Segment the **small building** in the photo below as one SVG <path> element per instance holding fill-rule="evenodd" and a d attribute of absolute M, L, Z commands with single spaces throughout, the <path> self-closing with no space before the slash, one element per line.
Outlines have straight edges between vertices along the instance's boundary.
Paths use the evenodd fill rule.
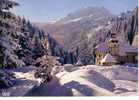
<path fill-rule="evenodd" d="M 105 56 L 101 61 L 101 65 L 104 65 L 109 66 L 113 65 L 117 63 L 116 59 L 110 54 L 109 53 L 105 55 Z"/>
<path fill-rule="evenodd" d="M 138 49 L 135 47 L 130 45 L 129 43 L 125 42 L 122 41 L 117 38 L 115 33 L 112 33 L 111 37 L 107 40 L 105 42 L 101 43 L 100 44 L 96 46 L 95 50 L 95 54 L 96 56 L 95 61 L 96 65 L 105 65 L 106 61 L 107 59 L 108 61 L 108 57 L 114 58 L 116 60 L 116 64 L 115 62 L 110 62 L 112 63 L 107 65 L 117 64 L 130 63 L 136 63 L 138 62 L 136 58 L 137 58 L 138 53 Z"/>

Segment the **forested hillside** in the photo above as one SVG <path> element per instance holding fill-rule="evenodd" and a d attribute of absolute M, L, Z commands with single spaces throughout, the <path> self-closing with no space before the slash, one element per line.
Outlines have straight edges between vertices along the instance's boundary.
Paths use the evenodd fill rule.
<path fill-rule="evenodd" d="M 124 12 L 119 15 L 115 15 L 108 11 L 106 8 L 102 7 L 90 7 L 82 9 L 76 11 L 69 14 L 65 17 L 58 21 L 54 23 L 44 24 L 39 24 L 37 25 L 43 28 L 45 32 L 49 32 L 50 33 L 54 36 L 56 40 L 60 42 L 63 46 L 65 48 L 69 51 L 71 51 L 76 55 L 77 59 L 82 61 L 82 63 L 87 64 L 94 64 L 94 57 L 95 59 L 94 52 L 95 46 L 103 42 L 108 39 L 111 33 L 115 32 L 120 40 L 125 42 L 126 43 L 130 43 L 130 45 L 133 45 L 137 47 L 137 37 L 138 32 L 137 27 L 138 29 L 138 25 L 137 21 L 138 21 L 137 15 L 138 11 L 138 7 L 137 7 L 132 11 L 130 11 Z"/>
<path fill-rule="evenodd" d="M 32 64 L 34 60 L 43 55 L 44 54 L 42 45 L 41 41 L 43 41 L 44 33 L 36 27 L 32 26 L 32 24 L 28 21 L 25 19 L 15 15 L 9 11 L 9 10 L 15 6 L 18 6 L 19 4 L 13 1 L 5 0 L 1 0 L 0 3 L 0 8 L 1 6 L 0 13 L 0 33 L 1 37 L 0 38 L 0 53 L 1 57 L 0 66 L 3 67 L 20 67 Z"/>
<path fill-rule="evenodd" d="M 71 63 L 74 61 L 69 61 L 68 56 L 74 56 L 68 52 L 67 52 L 57 43 L 55 39 L 54 39 L 42 30 L 35 26 L 29 21 L 24 18 L 19 17 L 21 16 L 17 16 L 14 14 L 9 10 L 16 6 L 19 6 L 19 4 L 13 1 L 7 0 L 1 0 L 0 3 L 0 26 L 0 36 L 1 34 L 0 41 L 0 67 L 20 67 L 24 66 L 33 65 L 36 59 L 46 54 L 48 47 L 47 49 L 44 45 L 44 42 L 50 42 L 50 51 L 53 56 L 59 56 L 62 63 Z M 45 37 L 46 39 L 48 35 L 48 41 L 45 41 Z M 65 60 L 66 59 L 68 60 Z"/>

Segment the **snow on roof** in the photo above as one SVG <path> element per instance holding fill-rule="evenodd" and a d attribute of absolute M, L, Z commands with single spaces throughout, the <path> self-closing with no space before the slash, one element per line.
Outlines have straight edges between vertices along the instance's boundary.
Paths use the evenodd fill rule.
<path fill-rule="evenodd" d="M 132 46 L 128 43 L 123 43 L 125 44 L 121 44 L 119 48 L 121 51 L 127 53 L 128 52 L 137 53 L 137 51 L 138 51 L 136 47 Z"/>
<path fill-rule="evenodd" d="M 96 50 L 99 52 L 108 52 L 109 48 L 108 49 L 107 43 L 102 43 L 96 46 Z"/>
<path fill-rule="evenodd" d="M 120 42 L 119 45 L 120 43 L 119 48 L 119 55 L 123 55 L 121 56 L 126 55 L 126 53 L 130 52 L 135 53 L 139 52 L 137 51 L 139 50 L 135 47 L 126 42 Z M 106 54 L 109 50 L 107 43 L 107 42 L 103 43 L 102 43 L 96 46 L 96 51 L 101 52 L 105 52 Z"/>
<path fill-rule="evenodd" d="M 101 61 L 102 63 L 105 62 L 117 62 L 115 58 L 110 54 L 109 53 L 107 54 L 106 55 Z"/>
<path fill-rule="evenodd" d="M 122 56 L 126 56 L 126 52 L 124 50 L 120 49 L 119 50 L 119 55 Z"/>

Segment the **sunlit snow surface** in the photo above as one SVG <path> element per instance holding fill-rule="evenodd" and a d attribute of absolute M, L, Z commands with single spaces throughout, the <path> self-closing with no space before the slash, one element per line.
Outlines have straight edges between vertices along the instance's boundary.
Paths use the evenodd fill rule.
<path fill-rule="evenodd" d="M 6 90 L 3 90 L 4 95 L 11 96 L 104 96 L 102 95 L 111 96 L 118 95 L 123 96 L 138 95 L 138 68 L 136 67 L 130 67 L 131 64 L 127 64 L 124 66 L 122 65 L 104 66 L 89 65 L 85 66 L 79 66 L 68 64 L 67 64 L 63 66 L 55 66 L 53 69 L 52 74 L 55 75 L 53 79 L 48 83 L 39 85 L 40 79 L 35 79 L 33 75 L 34 72 L 36 68 L 34 67 L 29 68 L 25 67 L 14 70 L 12 71 L 15 72 L 17 78 L 15 86 Z"/>

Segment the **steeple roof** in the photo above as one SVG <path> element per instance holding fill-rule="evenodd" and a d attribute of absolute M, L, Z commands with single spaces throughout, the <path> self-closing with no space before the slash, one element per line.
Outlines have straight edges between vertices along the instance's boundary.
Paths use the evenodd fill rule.
<path fill-rule="evenodd" d="M 117 61 L 116 60 L 112 55 L 108 53 L 109 54 L 105 54 L 107 55 L 101 60 L 102 64 L 104 62 L 112 62 L 116 63 Z"/>

